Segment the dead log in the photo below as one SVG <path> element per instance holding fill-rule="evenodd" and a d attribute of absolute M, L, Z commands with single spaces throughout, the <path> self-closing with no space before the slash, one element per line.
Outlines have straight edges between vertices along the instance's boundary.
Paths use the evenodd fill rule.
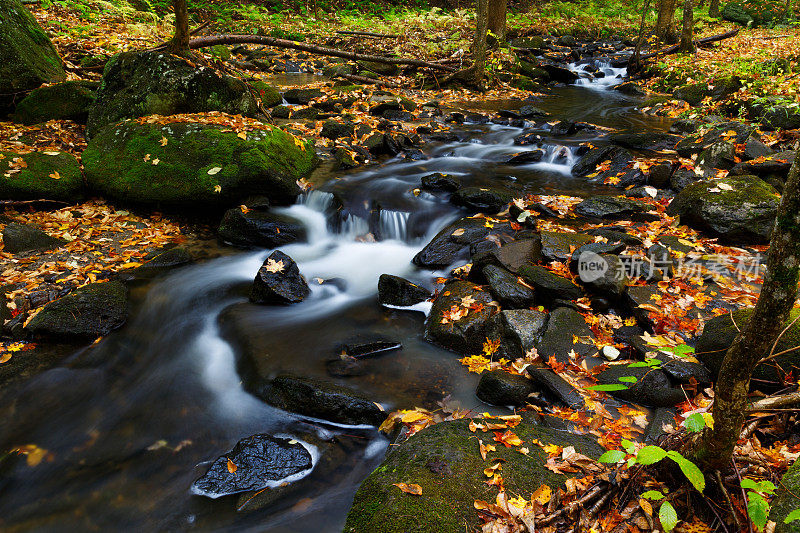
<path fill-rule="evenodd" d="M 336 33 L 339 34 L 361 36 L 379 38 L 399 38 L 402 36 L 398 35 L 385 34 L 363 31 L 338 30 Z"/>
<path fill-rule="evenodd" d="M 203 37 L 190 40 L 189 45 L 190 49 L 198 49 L 223 44 L 258 44 L 280 48 L 292 49 L 320 55 L 324 55 L 348 59 L 381 63 L 422 67 L 450 72 L 456 71 L 454 68 L 444 65 L 416 59 L 394 58 L 346 51 L 299 42 L 265 36 L 248 35 L 222 34 L 213 36 Z"/>
<path fill-rule="evenodd" d="M 735 36 L 739 33 L 740 29 L 735 29 L 728 32 L 699 39 L 693 41 L 695 45 L 702 45 L 727 39 Z M 672 54 L 678 52 L 680 49 L 680 44 L 674 45 L 662 50 L 646 54 L 640 56 L 640 61 L 653 58 L 659 56 Z M 630 58 L 620 62 L 622 65 L 616 65 L 617 61 L 614 66 L 625 66 L 630 60 Z"/>
<path fill-rule="evenodd" d="M 396 88 L 403 88 L 399 84 L 378 79 L 363 76 L 348 74 L 342 74 L 337 77 L 339 77 L 355 82 L 367 84 L 371 84 L 380 85 L 387 87 Z"/>

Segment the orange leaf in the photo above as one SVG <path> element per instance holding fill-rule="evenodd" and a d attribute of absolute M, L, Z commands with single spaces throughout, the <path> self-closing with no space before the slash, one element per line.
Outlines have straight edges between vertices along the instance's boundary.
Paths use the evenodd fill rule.
<path fill-rule="evenodd" d="M 409 494 L 418 495 L 422 495 L 422 490 L 421 486 L 417 484 L 396 483 L 392 485 L 399 487 L 398 488 L 402 491 Z"/>
<path fill-rule="evenodd" d="M 227 460 L 227 468 L 229 472 L 230 473 L 234 473 L 237 471 L 238 467 L 229 457 Z"/>

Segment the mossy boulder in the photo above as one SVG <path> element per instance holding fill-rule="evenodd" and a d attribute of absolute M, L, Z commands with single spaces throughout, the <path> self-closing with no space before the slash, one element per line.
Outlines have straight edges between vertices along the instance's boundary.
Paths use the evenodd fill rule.
<path fill-rule="evenodd" d="M 729 3 L 723 8 L 721 15 L 723 19 L 749 27 L 768 26 L 787 21 L 791 13 L 787 8 L 787 4 L 774 0 L 738 0 Z"/>
<path fill-rule="evenodd" d="M 742 309 L 732 313 L 712 318 L 706 322 L 703 333 L 697 340 L 696 349 L 697 357 L 711 372 L 714 379 L 719 371 L 726 353 L 740 329 L 744 328 L 752 315 L 752 309 Z M 795 323 L 781 336 L 775 348 L 775 353 L 787 351 L 770 362 L 757 366 L 752 377 L 754 386 L 758 388 L 775 388 L 783 383 L 783 378 L 786 373 L 793 372 L 796 376 L 800 368 L 800 349 L 791 350 L 800 345 L 800 324 Z M 794 310 L 784 326 L 788 326 L 800 314 L 800 310 Z M 760 354 L 764 357 L 770 354 Z"/>
<path fill-rule="evenodd" d="M 704 98 L 709 97 L 716 100 L 734 93 L 742 87 L 741 81 L 738 77 L 730 76 L 710 81 L 685 85 L 675 90 L 673 94 L 674 97 L 685 101 L 692 105 L 697 105 L 701 103 Z"/>
<path fill-rule="evenodd" d="M 236 204 L 249 195 L 264 195 L 272 205 L 286 205 L 292 203 L 300 191 L 296 181 L 309 173 L 315 164 L 316 157 L 312 146 L 277 128 L 264 125 L 247 132 L 245 139 L 227 126 L 189 122 L 159 123 L 128 120 L 103 129 L 91 140 L 82 157 L 88 183 L 91 188 L 116 200 L 130 203 L 173 208 L 226 207 Z"/>
<path fill-rule="evenodd" d="M 487 484 L 483 470 L 492 465 L 495 458 L 502 461 L 502 473 L 507 491 L 511 494 L 528 495 L 544 484 L 556 489 L 563 486 L 566 476 L 549 471 L 545 466 L 547 456 L 540 446 L 526 446 L 531 450 L 528 455 L 521 454 L 516 447 L 497 446 L 497 450 L 489 455 L 492 460 L 483 461 L 479 452 L 477 440 L 491 441 L 493 434 L 469 431 L 469 419 L 441 423 L 428 427 L 392 449 L 384 461 L 362 484 L 357 492 L 344 529 L 348 533 L 404 533 L 410 531 L 417 533 L 459 533 L 481 531 L 479 516 L 473 505 L 475 500 L 494 501 L 498 489 Z M 604 451 L 593 439 L 537 425 L 526 420 L 512 430 L 529 445 L 534 438 L 543 443 L 575 447 L 577 452 L 596 459 Z M 394 483 L 412 483 L 420 485 L 423 493 L 419 496 L 403 493 Z"/>
<path fill-rule="evenodd" d="M 83 197 L 83 180 L 79 163 L 75 157 L 68 152 L 32 152 L 25 154 L 19 154 L 12 152 L 0 152 L 0 199 L 24 200 L 45 199 L 75 202 Z"/>
<path fill-rule="evenodd" d="M 800 508 L 800 502 L 796 495 L 800 493 L 800 461 L 795 461 L 782 478 L 776 493 L 775 499 L 771 502 L 770 509 L 769 520 L 776 522 L 775 533 L 800 533 L 800 521 L 795 521 L 785 524 L 784 521 L 792 511 Z"/>
<path fill-rule="evenodd" d="M 64 119 L 85 122 L 88 116 L 89 111 L 95 100 L 96 83 L 81 81 L 68 81 L 61 83 L 36 89 L 23 99 L 16 107 L 13 117 L 14 121 L 25 124 L 31 124 Z"/>
<path fill-rule="evenodd" d="M 127 317 L 128 312 L 127 289 L 121 282 L 114 281 L 105 283 L 93 283 L 79 288 L 68 295 L 49 303 L 31 319 L 25 329 L 36 337 L 52 338 L 60 341 L 71 340 L 90 340 L 107 334 L 123 325 Z"/>
<path fill-rule="evenodd" d="M 718 179 L 693 183 L 682 190 L 667 208 L 667 214 L 680 217 L 681 222 L 697 229 L 708 231 L 728 242 L 740 242 L 767 243 L 771 235 L 780 197 L 772 186 L 757 177 L 749 175 L 739 175 Z"/>
<path fill-rule="evenodd" d="M 19 99 L 22 93 L 35 89 L 44 83 L 58 82 L 67 79 L 61 59 L 47 36 L 32 15 L 19 0 L 0 0 L 0 114 L 10 110 L 14 101 Z"/>
<path fill-rule="evenodd" d="M 157 114 L 164 115 L 218 111 L 226 113 L 253 116 L 258 115 L 258 106 L 245 83 L 236 78 L 222 74 L 208 67 L 196 65 L 181 57 L 158 51 L 124 52 L 113 56 L 106 65 L 95 105 L 89 115 L 87 125 L 87 135 L 92 138 L 105 126 L 123 119 Z"/>
<path fill-rule="evenodd" d="M 283 100 L 283 98 L 279 91 L 274 87 L 260 80 L 249 81 L 250 85 L 255 92 L 257 97 L 261 100 L 262 106 L 266 108 L 271 108 L 280 104 Z"/>

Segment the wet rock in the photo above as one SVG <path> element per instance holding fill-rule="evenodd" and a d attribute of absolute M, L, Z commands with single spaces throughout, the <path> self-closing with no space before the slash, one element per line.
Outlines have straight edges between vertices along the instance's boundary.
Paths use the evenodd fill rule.
<path fill-rule="evenodd" d="M 652 415 L 644 436 L 645 443 L 658 443 L 663 436 L 672 433 L 675 428 L 674 418 L 676 413 L 674 409 L 661 407 L 656 409 Z"/>
<path fill-rule="evenodd" d="M 436 344 L 459 353 L 474 353 L 480 350 L 485 340 L 486 323 L 492 313 L 491 296 L 485 291 L 479 290 L 478 285 L 465 281 L 456 280 L 448 282 L 434 301 L 430 314 L 425 324 L 425 338 Z M 472 302 L 469 306 L 465 302 L 465 298 Z"/>
<path fill-rule="evenodd" d="M 78 122 L 85 122 L 91 107 L 95 101 L 95 91 L 99 85 L 95 82 L 75 81 L 68 81 L 34 90 L 23 99 L 16 107 L 12 117 L 14 121 L 26 124 L 33 124 L 55 120 L 72 120 Z"/>
<path fill-rule="evenodd" d="M 587 254 L 579 257 L 579 263 L 578 267 L 582 283 L 591 291 L 614 300 L 618 299 L 626 292 L 629 280 L 625 270 L 625 266 L 619 256 L 607 254 L 600 255 L 596 254 L 591 255 Z M 601 266 L 599 271 L 592 270 L 592 266 Z"/>
<path fill-rule="evenodd" d="M 699 121 L 688 119 L 680 119 L 673 122 L 668 130 L 672 133 L 685 134 L 691 134 L 696 132 L 699 126 Z"/>
<path fill-rule="evenodd" d="M 612 254 L 616 255 L 622 252 L 626 246 L 620 242 L 591 242 L 584 245 L 574 251 L 571 260 L 571 264 L 576 264 L 583 253 L 590 252 L 596 254 Z"/>
<path fill-rule="evenodd" d="M 270 381 L 255 391 L 256 395 L 269 404 L 281 409 L 306 416 L 343 424 L 369 424 L 377 426 L 386 418 L 386 414 L 379 406 L 369 399 L 350 389 L 335 384 L 299 376 L 281 375 Z"/>
<path fill-rule="evenodd" d="M 421 177 L 421 184 L 422 188 L 432 191 L 438 191 L 453 192 L 457 190 L 461 187 L 461 182 L 458 177 L 453 175 L 438 172 Z"/>
<path fill-rule="evenodd" d="M 526 151 L 513 154 L 510 158 L 505 161 L 506 164 L 513 165 L 529 164 L 541 161 L 544 155 L 544 151 L 540 149 L 536 149 L 534 150 Z"/>
<path fill-rule="evenodd" d="M 648 93 L 637 84 L 633 82 L 627 82 L 619 84 L 613 87 L 613 90 L 631 96 L 646 96 Z"/>
<path fill-rule="evenodd" d="M 730 171 L 730 174 L 741 175 L 756 175 L 762 177 L 774 175 L 784 179 L 788 176 L 789 170 L 795 158 L 796 151 L 785 151 L 765 156 L 762 156 L 757 159 L 736 164 Z"/>
<path fill-rule="evenodd" d="M 582 316 L 575 310 L 565 307 L 559 307 L 550 312 L 546 328 L 537 346 L 538 354 L 546 361 L 553 355 L 562 364 L 570 361 L 570 352 L 574 351 L 578 357 L 586 357 L 595 355 L 597 351 L 594 345 L 582 342 L 574 343 L 573 340 L 575 336 L 588 339 L 594 339 L 594 335 Z"/>
<path fill-rule="evenodd" d="M 771 234 L 780 198 L 774 188 L 755 176 L 728 176 L 730 177 L 701 182 L 690 185 L 681 191 L 667 208 L 667 214 L 681 217 L 681 222 L 698 229 L 712 232 L 726 242 L 741 242 L 768 243 Z"/>
<path fill-rule="evenodd" d="M 686 395 L 680 387 L 673 386 L 666 373 L 659 369 L 645 368 L 631 368 L 626 364 L 611 365 L 596 376 L 599 384 L 628 385 L 626 389 L 608 392 L 613 396 L 619 399 L 638 404 L 655 407 L 671 407 L 686 400 Z M 623 382 L 618 379 L 628 377 L 634 377 L 638 380 L 634 383 Z"/>
<path fill-rule="evenodd" d="M 402 97 L 383 97 L 381 101 L 369 109 L 370 114 L 374 116 L 384 116 L 385 118 L 387 112 L 407 112 L 414 111 L 417 107 L 416 103 L 409 99 Z"/>
<path fill-rule="evenodd" d="M 490 318 L 485 336 L 493 341 L 501 340 L 500 348 L 504 356 L 515 359 L 522 357 L 536 346 L 544 330 L 547 320 L 547 314 L 537 310 L 521 309 L 511 310 L 505 309 Z"/>
<path fill-rule="evenodd" d="M 466 208 L 474 212 L 480 212 L 490 214 L 494 214 L 503 210 L 512 199 L 511 195 L 503 191 L 495 189 L 489 189 L 477 187 L 463 187 L 453 193 L 450 200 L 453 204 Z"/>
<path fill-rule="evenodd" d="M 552 402 L 574 409 L 580 409 L 584 407 L 585 403 L 583 398 L 574 387 L 549 368 L 529 366 L 526 371 L 532 382 L 536 385 L 536 389 L 542 392 L 544 396 Z"/>
<path fill-rule="evenodd" d="M 624 325 L 614 330 L 613 339 L 615 343 L 620 343 L 626 345 L 623 349 L 624 359 L 643 359 L 650 350 L 650 348 L 642 338 L 646 331 L 637 325 L 628 326 Z"/>
<path fill-rule="evenodd" d="M 764 109 L 760 118 L 760 122 L 767 130 L 788 130 L 800 128 L 800 115 L 795 106 L 791 105 L 774 105 Z"/>
<path fill-rule="evenodd" d="M 580 298 L 583 294 L 580 288 L 570 280 L 562 277 L 543 267 L 536 265 L 524 265 L 519 270 L 519 275 L 528 283 L 533 286 L 537 296 L 537 301 L 546 303 L 548 300 L 559 299 L 574 300 Z"/>
<path fill-rule="evenodd" d="M 104 127 L 123 119 L 157 114 L 168 115 L 179 113 L 199 113 L 213 111 L 253 116 L 259 112 L 257 104 L 244 82 L 236 78 L 222 74 L 208 67 L 199 67 L 178 56 L 159 51 L 121 52 L 110 59 L 105 68 L 95 104 L 90 111 L 87 123 L 87 136 L 93 137 Z"/>
<path fill-rule="evenodd" d="M 541 252 L 541 242 L 537 235 L 537 238 L 523 239 L 504 244 L 501 248 L 494 247 L 490 250 L 477 254 L 472 258 L 473 270 L 482 274 L 482 269 L 488 265 L 494 265 L 499 266 L 513 273 L 518 273 L 520 268 L 525 265 L 534 264 L 540 261 L 542 257 Z"/>
<path fill-rule="evenodd" d="M 310 470 L 312 466 L 312 457 L 306 448 L 300 443 L 287 438 L 275 437 L 265 434 L 258 434 L 239 441 L 230 452 L 216 459 L 206 473 L 192 484 L 191 490 L 193 494 L 216 498 L 230 494 L 276 486 L 281 480 Z"/>
<path fill-rule="evenodd" d="M 547 72 L 551 79 L 554 81 L 567 84 L 573 83 L 579 79 L 579 75 L 566 68 L 552 64 L 542 63 L 539 67 Z"/>
<path fill-rule="evenodd" d="M 593 236 L 600 236 L 606 238 L 610 242 L 620 242 L 630 246 L 635 246 L 642 245 L 643 241 L 639 238 L 625 232 L 624 228 L 615 225 L 614 227 L 594 228 L 586 230 L 586 234 Z"/>
<path fill-rule="evenodd" d="M 584 245 L 594 241 L 593 237 L 587 235 L 575 233 L 567 233 L 547 231 L 542 231 L 541 235 L 542 256 L 551 261 L 562 261 L 570 258 L 572 251 Z"/>
<path fill-rule="evenodd" d="M 527 104 L 529 105 L 523 105 L 518 111 L 519 116 L 523 118 L 529 119 L 534 118 L 545 118 L 549 116 L 547 112 L 537 107 Z"/>
<path fill-rule="evenodd" d="M 630 219 L 643 213 L 645 209 L 642 203 L 624 197 L 616 196 L 592 196 L 575 206 L 575 213 L 581 216 L 595 218 L 618 219 Z"/>
<path fill-rule="evenodd" d="M 415 284 L 403 278 L 388 274 L 382 274 L 379 279 L 378 286 L 378 301 L 382 304 L 400 306 L 409 306 L 427 300 L 430 296 L 430 292 L 426 289 Z"/>
<path fill-rule="evenodd" d="M 321 136 L 334 140 L 343 137 L 348 137 L 352 136 L 355 130 L 355 124 L 349 121 L 340 122 L 330 119 L 322 123 Z"/>
<path fill-rule="evenodd" d="M 181 246 L 177 246 L 161 251 L 157 251 L 145 257 L 145 262 L 140 266 L 124 271 L 118 273 L 120 280 L 125 281 L 151 279 L 173 268 L 191 263 L 194 259 L 190 252 L 185 248 Z"/>
<path fill-rule="evenodd" d="M 4 227 L 2 232 L 4 251 L 13 254 L 30 251 L 48 250 L 59 247 L 67 243 L 66 241 L 53 237 L 33 226 L 14 223 L 8 223 Z"/>
<path fill-rule="evenodd" d="M 242 247 L 272 248 L 296 242 L 305 242 L 307 238 L 306 228 L 301 222 L 287 215 L 272 213 L 252 209 L 245 213 L 238 207 L 227 210 L 219 226 L 218 235 L 223 241 Z"/>
<path fill-rule="evenodd" d="M 256 275 L 250 294 L 250 301 L 259 304 L 288 304 L 300 302 L 310 294 L 310 289 L 294 261 L 287 255 L 277 249 L 267 258 Z"/>
<path fill-rule="evenodd" d="M 413 263 L 424 268 L 440 269 L 448 266 L 460 259 L 466 258 L 470 245 L 484 239 L 490 232 L 490 228 L 485 227 L 483 220 L 479 219 L 464 218 L 448 226 L 441 231 L 413 258 Z"/>
<path fill-rule="evenodd" d="M 699 105 L 704 98 L 708 97 L 717 100 L 734 93 L 738 91 L 742 86 L 741 82 L 738 77 L 732 76 L 724 78 L 717 79 L 712 83 L 705 82 L 707 81 L 681 86 L 673 92 L 673 96 L 678 99 L 684 100 L 693 106 Z"/>
<path fill-rule="evenodd" d="M 481 400 L 492 405 L 520 407 L 528 404 L 528 395 L 536 390 L 533 384 L 526 376 L 511 374 L 503 370 L 483 371 L 476 390 L 476 396 Z"/>
<path fill-rule="evenodd" d="M 646 133 L 613 134 L 609 138 L 611 142 L 622 147 L 637 150 L 644 150 L 657 151 L 670 149 L 674 149 L 676 143 L 682 139 L 679 136 L 666 133 L 652 132 Z"/>
<path fill-rule="evenodd" d="M 670 186 L 674 191 L 679 192 L 703 177 L 698 175 L 693 170 L 677 168 L 670 178 Z"/>
<path fill-rule="evenodd" d="M 774 154 L 774 151 L 768 146 L 762 142 L 756 139 L 748 139 L 746 143 L 743 158 L 747 160 L 755 159 L 763 157 L 768 157 Z M 794 152 L 786 152 L 786 155 L 790 154 L 794 155 Z"/>
<path fill-rule="evenodd" d="M 255 93 L 261 102 L 262 106 L 265 108 L 272 108 L 282 103 L 283 98 L 278 90 L 274 87 L 260 80 L 250 80 L 248 83 Z"/>
<path fill-rule="evenodd" d="M 554 136 L 563 136 L 572 135 L 578 132 L 579 128 L 575 122 L 567 120 L 562 120 L 551 127 L 550 134 Z"/>
<path fill-rule="evenodd" d="M 324 117 L 320 110 L 314 107 L 304 107 L 292 108 L 290 111 L 290 118 L 298 120 L 302 120 L 306 119 L 311 120 L 315 120 Z"/>
<path fill-rule="evenodd" d="M 543 139 L 540 135 L 535 133 L 530 132 L 528 133 L 524 133 L 515 137 L 514 140 L 514 144 L 520 146 L 538 145 L 542 143 Z"/>
<path fill-rule="evenodd" d="M 608 161 L 610 166 L 609 172 L 622 172 L 632 162 L 633 156 L 626 150 L 622 148 L 613 146 L 603 146 L 605 147 L 592 148 L 577 161 L 571 170 L 573 175 L 583 177 L 595 172 L 597 166 L 604 162 Z"/>
<path fill-rule="evenodd" d="M 0 151 L 0 198 L 16 200 L 33 200 L 44 199 L 64 201 L 72 203 L 82 199 L 84 186 L 79 161 L 72 155 L 65 152 L 33 152 L 25 154 Z M 57 180 L 52 176 L 58 176 Z"/>
<path fill-rule="evenodd" d="M 348 533 L 371 533 L 378 531 L 393 533 L 412 531 L 420 533 L 464 532 L 464 524 L 477 524 L 479 515 L 474 508 L 475 499 L 493 501 L 498 491 L 484 482 L 486 464 L 477 452 L 476 434 L 469 430 L 469 420 L 464 419 L 439 423 L 424 429 L 392 449 L 382 464 L 361 484 L 343 530 Z M 497 446 L 498 450 L 491 455 L 503 461 L 503 477 L 507 491 L 516 494 L 530 492 L 531 488 L 546 484 L 555 490 L 563 485 L 565 477 L 545 469 L 547 454 L 537 446 L 531 446 L 530 456 L 521 455 L 516 448 Z M 536 440 L 565 447 L 572 446 L 580 453 L 597 458 L 604 450 L 590 438 L 536 425 L 524 421 L 512 430 L 527 443 Z M 401 482 L 419 484 L 423 490 L 423 496 L 409 496 L 393 485 Z M 491 438 L 491 433 L 484 433 L 485 441 Z M 480 418 L 474 423 L 485 423 Z"/>
<path fill-rule="evenodd" d="M 335 346 L 335 351 L 341 355 L 358 359 L 402 349 L 402 343 L 383 335 L 369 334 L 357 334 L 347 339 L 342 343 Z"/>
<path fill-rule="evenodd" d="M 716 170 L 719 169 L 727 170 L 732 168 L 735 164 L 736 154 L 735 148 L 733 144 L 728 142 L 718 142 L 713 144 L 701 152 L 697 160 L 697 164 L 703 168 L 707 177 L 712 177 L 716 176 Z"/>
<path fill-rule="evenodd" d="M 295 88 L 287 90 L 283 95 L 283 97 L 289 104 L 295 104 L 308 105 L 312 101 L 325 95 L 320 89 L 306 88 Z"/>
<path fill-rule="evenodd" d="M 710 372 L 703 364 L 679 359 L 669 358 L 665 356 L 666 361 L 659 368 L 668 375 L 673 382 L 688 385 L 696 382 L 698 384 L 702 386 L 709 385 L 712 381 Z"/>
<path fill-rule="evenodd" d="M 673 172 L 672 165 L 669 163 L 661 163 L 652 166 L 649 171 L 648 176 L 648 183 L 657 188 L 667 188 L 670 184 L 670 179 Z"/>
<path fill-rule="evenodd" d="M 659 297 L 659 291 L 658 287 L 649 285 L 638 285 L 636 286 L 630 286 L 626 292 L 626 302 L 632 313 L 637 320 L 639 324 L 651 328 L 653 325 L 649 315 L 651 311 L 642 305 L 654 306 L 658 300 L 653 298 L 653 296 Z"/>
<path fill-rule="evenodd" d="M 14 95 L 35 89 L 45 83 L 64 81 L 66 76 L 61 59 L 50 40 L 39 25 L 35 17 L 17 0 L 1 0 L 0 9 L 4 15 L 0 22 L 0 116 L 12 108 Z"/>
<path fill-rule="evenodd" d="M 754 126 L 742 122 L 734 121 L 722 123 L 715 125 L 707 131 L 687 136 L 675 146 L 677 153 L 683 157 L 690 157 L 695 154 L 699 154 L 704 150 L 713 144 L 720 141 L 729 141 L 738 144 L 745 143 L 752 135 L 754 131 Z M 727 133 L 731 131 L 735 132 L 733 138 Z"/>
<path fill-rule="evenodd" d="M 495 299 L 505 308 L 516 309 L 523 308 L 527 308 L 533 305 L 534 297 L 534 291 L 520 283 L 516 276 L 504 269 L 494 265 L 487 265 L 482 270 L 483 274 L 489 285 L 490 290 Z"/>
<path fill-rule="evenodd" d="M 354 156 L 353 152 L 343 147 L 338 147 L 333 150 L 332 155 L 334 162 L 334 168 L 338 170 L 355 168 L 359 165 Z"/>
<path fill-rule="evenodd" d="M 92 283 L 79 288 L 66 296 L 49 303 L 36 314 L 24 329 L 34 336 L 69 341 L 88 341 L 107 334 L 123 325 L 127 319 L 128 311 L 127 289 L 122 283 L 115 281 L 103 283 Z"/>
<path fill-rule="evenodd" d="M 743 309 L 732 313 L 711 318 L 706 322 L 702 335 L 698 337 L 695 349 L 696 357 L 711 371 L 712 377 L 716 378 L 726 353 L 740 329 L 744 328 L 752 315 L 752 309 Z M 782 386 L 784 374 L 791 372 L 796 376 L 800 368 L 800 350 L 792 350 L 800 344 L 800 321 L 790 326 L 793 320 L 797 318 L 800 311 L 794 309 L 784 325 L 789 328 L 778 341 L 774 353 L 788 352 L 777 357 L 769 363 L 759 365 L 755 369 L 752 376 L 752 386 L 762 390 L 774 390 Z M 764 353 L 762 358 L 770 354 Z"/>

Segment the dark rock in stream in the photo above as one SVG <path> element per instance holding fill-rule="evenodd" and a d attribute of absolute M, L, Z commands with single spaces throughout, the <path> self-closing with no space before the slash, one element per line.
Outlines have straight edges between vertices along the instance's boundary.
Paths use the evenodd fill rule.
<path fill-rule="evenodd" d="M 300 474 L 312 468 L 312 456 L 300 442 L 264 434 L 257 434 L 239 441 L 230 452 L 216 459 L 212 464 L 207 473 L 193 483 L 191 487 L 192 493 L 212 498 L 275 486 L 288 477 Z"/>
<path fill-rule="evenodd" d="M 458 177 L 448 174 L 438 172 L 421 177 L 421 185 L 423 189 L 434 191 L 438 191 L 453 192 L 457 190 L 461 187 L 461 183 Z"/>
<path fill-rule="evenodd" d="M 491 189 L 476 187 L 464 187 L 454 192 L 450 199 L 453 204 L 464 207 L 471 211 L 492 214 L 498 213 L 504 209 L 512 199 L 511 194 L 495 189 Z"/>
<path fill-rule="evenodd" d="M 644 436 L 645 443 L 658 443 L 663 436 L 672 433 L 675 427 L 674 418 L 676 413 L 674 409 L 661 407 L 656 409 L 652 415 Z"/>
<path fill-rule="evenodd" d="M 576 162 L 572 169 L 572 174 L 576 176 L 586 176 L 595 172 L 597 166 L 605 161 L 610 161 L 610 171 L 615 173 L 624 170 L 633 161 L 633 157 L 630 152 L 622 148 L 613 146 L 603 146 L 605 147 L 592 148 Z"/>
<path fill-rule="evenodd" d="M 544 299 L 561 299 L 572 300 L 580 298 L 583 294 L 581 288 L 570 280 L 560 276 L 545 268 L 537 265 L 525 265 L 519 269 L 520 276 L 528 283 L 533 286 L 539 298 L 540 303 Z"/>
<path fill-rule="evenodd" d="M 310 292 L 310 288 L 301 274 L 295 262 L 287 255 L 277 249 L 267 258 L 260 268 L 255 278 L 250 294 L 250 301 L 261 304 L 288 304 L 300 302 L 306 298 Z"/>
<path fill-rule="evenodd" d="M 542 231 L 541 234 L 542 255 L 550 261 L 563 261 L 570 258 L 574 250 L 594 241 L 593 237 L 585 234 L 547 231 Z"/>
<path fill-rule="evenodd" d="M 609 298 L 613 301 L 618 299 L 625 293 L 629 279 L 625 271 L 625 266 L 620 258 L 616 255 L 606 254 L 600 255 L 589 251 L 586 255 L 578 256 L 579 270 L 583 267 L 597 266 L 598 262 L 602 267 L 602 271 L 581 271 L 581 275 L 580 279 L 585 286 L 592 291 Z"/>
<path fill-rule="evenodd" d="M 531 380 L 535 385 L 537 390 L 541 391 L 548 400 L 556 402 L 573 409 L 580 409 L 584 407 L 585 401 L 579 392 L 571 385 L 559 375 L 549 368 L 529 366 L 527 372 Z"/>
<path fill-rule="evenodd" d="M 504 230 L 507 226 L 503 224 L 495 224 L 494 228 L 487 228 L 481 218 L 463 218 L 451 224 L 442 230 L 413 258 L 413 263 L 423 268 L 438 269 L 446 267 L 460 259 L 466 259 L 470 246 L 485 239 L 491 233 L 496 233 Z"/>
<path fill-rule="evenodd" d="M 245 213 L 240 207 L 227 210 L 221 222 L 218 231 L 219 237 L 224 241 L 239 246 L 245 247 L 272 248 L 296 242 L 304 242 L 307 238 L 306 228 L 301 222 L 289 216 L 252 209 Z"/>
<path fill-rule="evenodd" d="M 64 245 L 67 241 L 53 237 L 34 226 L 15 223 L 8 223 L 4 227 L 2 232 L 4 251 L 13 254 L 24 252 L 33 251 L 49 250 Z"/>
<path fill-rule="evenodd" d="M 679 136 L 666 133 L 650 132 L 646 133 L 613 134 L 609 138 L 611 142 L 625 148 L 636 150 L 642 150 L 657 151 L 670 149 L 674 149 L 675 145 L 682 139 Z"/>
<path fill-rule="evenodd" d="M 533 163 L 541 161 L 545 153 L 544 150 L 538 149 L 527 151 L 514 154 L 504 162 L 507 164 L 512 165 L 519 165 Z"/>
<path fill-rule="evenodd" d="M 485 339 L 486 323 L 492 313 L 491 295 L 474 284 L 466 281 L 454 280 L 445 284 L 441 292 L 434 302 L 429 316 L 425 324 L 425 334 L 426 338 L 436 344 L 459 353 L 473 353 L 480 351 Z M 469 308 L 464 304 L 464 299 L 469 299 L 473 302 Z"/>
<path fill-rule="evenodd" d="M 520 407 L 528 404 L 528 396 L 535 391 L 534 384 L 525 376 L 512 374 L 503 370 L 483 371 L 476 390 L 476 396 L 481 400 L 492 405 Z"/>
<path fill-rule="evenodd" d="M 351 389 L 331 383 L 305 377 L 286 375 L 280 375 L 257 389 L 254 394 L 272 406 L 291 412 L 336 423 L 355 425 L 366 424 L 377 426 L 386 418 L 386 413 L 375 402 Z"/>
<path fill-rule="evenodd" d="M 489 285 L 490 291 L 495 298 L 503 307 L 512 309 L 527 308 L 533 305 L 534 297 L 534 290 L 521 284 L 515 275 L 500 267 L 493 265 L 488 265 L 483 268 L 482 272 Z"/>
<path fill-rule="evenodd" d="M 411 282 L 403 278 L 388 274 L 382 274 L 379 279 L 378 286 L 378 300 L 381 304 L 399 306 L 410 306 L 426 300 L 430 297 L 430 291 Z"/>
<path fill-rule="evenodd" d="M 567 84 L 573 83 L 579 79 L 579 75 L 566 68 L 552 64 L 542 63 L 539 67 L 547 72 L 551 79 L 554 81 Z"/>
<path fill-rule="evenodd" d="M 507 243 L 500 247 L 480 252 L 474 255 L 472 259 L 473 266 L 470 272 L 470 278 L 474 281 L 482 281 L 483 268 L 489 265 L 495 265 L 503 268 L 513 273 L 518 273 L 520 268 L 525 265 L 531 265 L 537 263 L 542 259 L 541 248 L 541 241 L 538 235 L 531 238 L 525 238 Z"/>
<path fill-rule="evenodd" d="M 399 342 L 381 335 L 377 335 L 359 334 L 348 339 L 344 342 L 335 348 L 340 354 L 355 358 L 362 358 L 401 349 L 403 345 Z"/>
<path fill-rule="evenodd" d="M 686 400 L 686 393 L 678 386 L 674 386 L 666 373 L 662 370 L 645 367 L 631 368 L 626 363 L 625 364 L 611 365 L 596 376 L 599 384 L 618 385 L 626 385 L 625 389 L 612 391 L 608 393 L 619 399 L 638 404 L 655 407 L 671 407 Z M 630 377 L 636 378 L 635 383 L 619 382 L 619 378 L 627 378 Z"/>
<path fill-rule="evenodd" d="M 521 358 L 528 352 L 535 348 L 547 323 L 547 314 L 537 310 L 523 309 L 504 309 L 489 319 L 486 326 L 486 338 L 495 341 L 500 341 L 500 346 L 497 354 L 514 359 Z"/>
<path fill-rule="evenodd" d="M 79 288 L 66 296 L 49 303 L 32 318 L 24 330 L 38 337 L 46 337 L 63 341 L 90 340 L 103 336 L 120 327 L 126 322 L 128 311 L 127 288 L 117 280 L 105 283 L 92 283 Z"/>
<path fill-rule="evenodd" d="M 594 335 L 582 315 L 570 308 L 564 307 L 558 307 L 549 314 L 547 324 L 541 339 L 537 346 L 537 350 L 541 358 L 546 361 L 552 356 L 561 363 L 566 363 L 570 361 L 570 353 L 574 352 L 577 357 L 588 357 L 596 354 L 597 350 L 591 340 L 594 339 Z M 573 342 L 575 337 L 581 338 L 583 342 Z"/>
<path fill-rule="evenodd" d="M 586 199 L 575 207 L 575 213 L 581 216 L 593 218 L 618 219 L 631 219 L 645 212 L 645 208 L 643 203 L 623 197 L 605 196 L 593 196 Z"/>
<path fill-rule="evenodd" d="M 313 99 L 320 98 L 325 95 L 321 90 L 312 88 L 294 88 L 286 91 L 283 96 L 286 101 L 292 104 L 297 104 L 308 105 Z"/>

